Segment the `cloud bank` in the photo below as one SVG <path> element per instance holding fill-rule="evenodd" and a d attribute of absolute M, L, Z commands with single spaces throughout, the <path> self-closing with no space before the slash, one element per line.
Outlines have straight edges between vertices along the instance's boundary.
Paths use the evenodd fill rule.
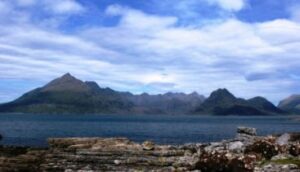
<path fill-rule="evenodd" d="M 108 25 L 100 24 L 94 24 L 84 20 L 83 25 L 75 24 L 76 30 L 65 24 L 81 16 L 89 16 L 90 7 L 73 0 L 48 1 L 24 0 L 8 1 L 0 0 L 0 22 L 2 26 L 0 30 L 0 81 L 5 84 L 0 84 L 0 101 L 7 101 L 16 98 L 16 93 L 20 93 L 39 86 L 56 77 L 68 72 L 85 80 L 95 80 L 103 87 L 108 86 L 118 90 L 128 91 L 139 93 L 146 91 L 152 93 L 160 93 L 168 91 L 183 92 L 197 91 L 202 94 L 208 95 L 214 89 L 226 87 L 238 96 L 248 98 L 258 95 L 265 96 L 275 102 L 292 93 L 299 91 L 299 70 L 300 60 L 299 56 L 300 26 L 295 17 L 294 10 L 291 10 L 290 17 L 261 22 L 248 22 L 241 20 L 234 16 L 218 17 L 202 24 L 192 22 L 182 25 L 180 16 L 172 15 L 161 15 L 144 11 L 127 5 L 113 4 L 105 6 L 103 12 L 99 12 L 99 16 L 91 16 L 102 18 L 113 23 Z M 205 2 L 201 5 L 216 6 L 232 13 L 239 11 L 247 7 L 247 2 L 242 0 L 217 0 Z M 15 84 L 15 88 L 9 88 L 9 84 Z M 40 8 L 37 15 L 36 8 Z"/>

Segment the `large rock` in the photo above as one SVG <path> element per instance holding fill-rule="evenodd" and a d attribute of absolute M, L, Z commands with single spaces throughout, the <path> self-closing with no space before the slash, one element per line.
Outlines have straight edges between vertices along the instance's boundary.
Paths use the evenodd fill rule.
<path fill-rule="evenodd" d="M 257 135 L 256 130 L 255 128 L 245 127 L 241 127 L 243 126 L 237 128 L 237 133 L 240 134 L 244 134 L 248 135 L 255 136 Z"/>
<path fill-rule="evenodd" d="M 251 172 L 254 170 L 257 159 L 258 158 L 254 155 L 249 155 L 241 156 L 238 154 L 234 154 L 226 152 L 212 152 L 210 153 L 204 152 L 200 157 L 198 162 L 195 164 L 195 168 L 200 170 L 203 172 L 213 172 L 217 171 L 224 172 Z"/>
<path fill-rule="evenodd" d="M 131 141 L 126 138 L 59 138 L 49 139 L 49 148 L 43 149 L 37 149 L 22 147 L 6 147 L 0 146 L 0 172 L 21 171 L 31 171 L 36 172 L 43 171 L 47 172 L 56 171 L 60 172 L 67 171 L 144 171 L 153 171 L 157 172 L 170 171 L 195 171 L 200 170 L 203 172 L 220 171 L 231 172 L 274 171 L 299 171 L 299 168 L 292 165 L 280 164 L 262 165 L 262 162 L 272 162 L 292 158 L 296 159 L 299 158 L 300 149 L 300 145 L 296 137 L 288 140 L 285 135 L 279 138 L 273 137 L 261 137 L 249 135 L 244 133 L 243 135 L 247 136 L 253 140 L 245 142 L 237 139 L 227 140 L 206 144 L 165 145 L 157 145 L 150 141 L 146 141 L 142 144 Z M 281 143 L 282 139 L 286 145 L 281 146 L 275 142 Z M 298 164 L 296 160 L 295 164 Z"/>
<path fill-rule="evenodd" d="M 241 141 L 237 141 L 235 142 L 230 142 L 228 145 L 228 150 L 234 152 L 241 153 L 243 151 L 244 145 Z"/>
<path fill-rule="evenodd" d="M 257 141 L 253 144 L 246 147 L 245 152 L 246 153 L 253 153 L 262 155 L 263 157 L 267 159 L 271 159 L 271 158 L 279 153 L 279 149 L 277 145 L 267 140 L 261 140 Z"/>
<path fill-rule="evenodd" d="M 34 150 L 26 149 L 22 152 L 15 152 L 21 149 L 14 149 L 13 155 L 7 153 L 3 154 L 5 151 L 0 149 L 0 171 L 59 171 L 57 172 L 64 171 L 175 171 L 180 169 L 184 171 L 189 171 L 193 166 L 196 160 L 192 160 L 198 157 L 195 157 L 194 153 L 188 153 L 190 150 L 179 149 L 179 146 L 158 145 L 154 145 L 154 143 L 147 141 L 142 144 L 136 143 L 124 138 L 56 138 L 48 140 L 50 146 L 49 149 L 41 150 Z M 173 167 L 173 163 L 178 165 Z M 7 148 L 2 148 L 7 151 Z"/>
<path fill-rule="evenodd" d="M 211 143 L 204 148 L 204 151 L 209 152 L 209 153 L 215 151 L 222 151 L 226 149 L 225 145 L 221 142 L 213 142 Z"/>
<path fill-rule="evenodd" d="M 276 139 L 276 144 L 280 145 L 281 146 L 286 145 L 290 142 L 289 141 L 291 138 L 290 134 L 286 133 L 282 135 Z"/>
<path fill-rule="evenodd" d="M 299 156 L 300 154 L 300 144 L 299 143 L 297 144 L 293 144 L 290 146 L 289 153 L 294 156 Z"/>

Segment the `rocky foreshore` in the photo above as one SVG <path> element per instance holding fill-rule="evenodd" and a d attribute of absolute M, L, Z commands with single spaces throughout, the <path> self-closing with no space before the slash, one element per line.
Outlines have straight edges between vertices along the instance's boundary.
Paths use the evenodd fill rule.
<path fill-rule="evenodd" d="M 173 145 L 157 145 L 150 141 L 146 141 L 141 144 L 133 142 L 125 138 L 51 138 L 48 140 L 49 148 L 43 149 L 37 149 L 26 147 L 0 147 L 0 172 L 22 171 L 35 172 L 45 171 L 58 172 L 63 171 L 68 172 L 79 171 L 83 172 L 102 171 L 193 171 L 212 172 L 217 171 L 240 172 L 249 172 L 253 171 L 258 172 L 262 171 L 273 172 L 296 172 L 300 171 L 300 133 L 289 133 L 278 135 L 261 137 L 256 135 L 256 130 L 252 128 L 238 127 L 236 138 L 207 144 L 188 144 L 175 146 Z"/>

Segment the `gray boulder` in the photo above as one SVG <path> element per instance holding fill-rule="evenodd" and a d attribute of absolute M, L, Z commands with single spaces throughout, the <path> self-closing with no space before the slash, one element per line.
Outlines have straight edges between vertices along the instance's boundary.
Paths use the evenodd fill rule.
<path fill-rule="evenodd" d="M 255 136 L 257 135 L 256 130 L 255 128 L 245 127 L 241 127 L 243 126 L 237 128 L 237 133 L 240 134 L 244 134 L 248 135 Z"/>
<path fill-rule="evenodd" d="M 279 146 L 287 145 L 291 137 L 290 134 L 286 133 L 282 135 L 276 139 L 276 144 L 281 145 Z"/>
<path fill-rule="evenodd" d="M 243 151 L 244 145 L 241 141 L 234 141 L 236 142 L 232 142 L 228 144 L 228 150 L 230 151 L 239 153 Z"/>

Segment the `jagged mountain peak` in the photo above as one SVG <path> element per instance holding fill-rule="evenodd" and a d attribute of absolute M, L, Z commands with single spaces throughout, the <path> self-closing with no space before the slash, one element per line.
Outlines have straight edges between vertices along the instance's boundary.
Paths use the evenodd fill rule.
<path fill-rule="evenodd" d="M 59 78 L 66 79 L 71 79 L 76 78 L 69 73 L 67 73 L 63 75 Z"/>
<path fill-rule="evenodd" d="M 214 111 L 215 108 L 220 107 L 226 107 L 230 106 L 240 100 L 236 98 L 235 97 L 235 96 L 229 92 L 226 88 L 222 88 L 224 89 L 218 89 L 212 92 L 208 98 L 195 110 L 198 111 Z"/>
<path fill-rule="evenodd" d="M 67 73 L 63 75 L 62 76 L 57 78 L 50 82 L 50 83 L 54 81 L 59 82 L 57 81 L 61 82 L 65 82 L 69 81 L 80 80 L 78 79 L 70 74 L 71 73 Z"/>
<path fill-rule="evenodd" d="M 71 75 L 70 73 L 67 73 L 62 76 L 58 78 L 53 80 L 47 84 L 43 87 L 42 86 L 42 91 L 69 91 L 84 92 L 89 90 L 89 88 L 87 85 L 87 84 Z"/>
<path fill-rule="evenodd" d="M 224 88 L 220 88 L 216 90 L 211 93 L 212 94 L 225 94 L 232 95 L 232 93 L 230 93 L 230 91 L 228 89 Z"/>
<path fill-rule="evenodd" d="M 235 99 L 235 96 L 231 93 L 225 88 L 220 89 L 222 88 L 218 89 L 212 92 L 208 98 L 208 100 L 212 100 L 219 99 L 217 100 L 230 99 Z"/>

